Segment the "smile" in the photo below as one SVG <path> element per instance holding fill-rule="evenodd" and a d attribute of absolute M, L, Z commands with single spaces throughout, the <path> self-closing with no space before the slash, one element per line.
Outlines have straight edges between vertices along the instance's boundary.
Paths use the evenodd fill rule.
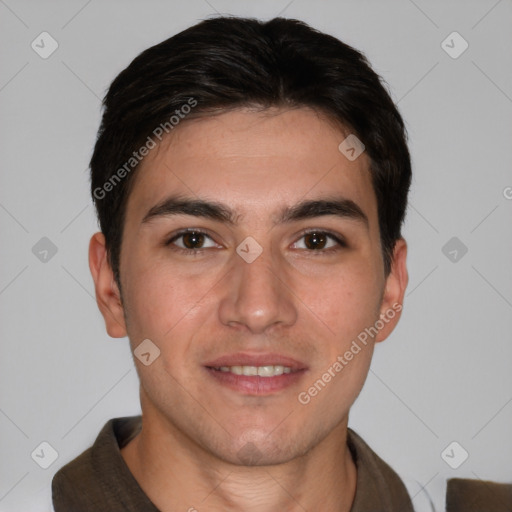
<path fill-rule="evenodd" d="M 230 373 L 237 375 L 267 377 L 272 377 L 292 373 L 293 370 L 289 367 L 280 365 L 266 365 L 264 366 L 228 366 L 214 367 L 213 369 L 221 372 Z"/>

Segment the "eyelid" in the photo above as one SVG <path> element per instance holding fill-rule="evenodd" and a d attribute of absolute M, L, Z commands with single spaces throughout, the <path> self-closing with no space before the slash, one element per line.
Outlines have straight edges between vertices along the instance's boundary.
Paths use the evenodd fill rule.
<path fill-rule="evenodd" d="M 340 234 L 324 228 L 306 228 L 299 233 L 299 239 L 309 234 L 313 233 L 317 233 L 324 234 L 331 238 L 341 247 L 348 247 L 348 244 L 343 236 Z M 322 252 L 326 252 L 334 248 L 329 249 L 320 250 L 316 251 L 311 250 L 308 252 L 316 252 L 320 253 Z"/>
<path fill-rule="evenodd" d="M 174 233 L 166 238 L 164 242 L 164 246 L 169 246 L 179 238 L 188 233 L 195 233 L 203 235 L 209 238 L 213 242 L 217 245 L 220 245 L 213 237 L 208 231 L 202 228 L 183 228 Z M 176 245 L 174 248 L 179 251 L 192 252 L 196 253 L 209 248 L 185 249 Z"/>
<path fill-rule="evenodd" d="M 323 253 L 332 251 L 337 249 L 340 247 L 349 247 L 343 236 L 330 230 L 323 228 L 306 228 L 299 233 L 296 240 L 292 245 L 297 243 L 300 239 L 309 234 L 316 233 L 324 234 L 336 242 L 339 247 L 332 247 L 327 249 L 313 250 L 307 251 L 313 253 Z M 176 232 L 169 237 L 167 237 L 164 243 L 165 246 L 169 246 L 177 239 L 186 234 L 191 232 L 201 234 L 207 237 L 216 244 L 219 245 L 208 231 L 202 228 L 185 228 Z M 210 248 L 187 249 L 177 246 L 173 247 L 179 251 L 183 251 L 189 253 L 198 253 Z"/>

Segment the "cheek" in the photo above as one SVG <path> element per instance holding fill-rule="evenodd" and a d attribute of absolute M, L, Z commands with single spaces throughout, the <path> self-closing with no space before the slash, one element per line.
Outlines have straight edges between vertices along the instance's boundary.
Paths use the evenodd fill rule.
<path fill-rule="evenodd" d="M 322 347 L 322 355 L 311 369 L 311 374 L 298 399 L 300 404 L 307 404 L 315 412 L 313 416 L 324 415 L 326 422 L 339 420 L 340 415 L 346 414 L 363 387 L 370 366 L 374 345 L 371 328 L 379 317 L 379 282 L 368 278 L 370 274 L 365 271 L 357 272 L 352 268 L 350 272 L 322 282 L 322 286 L 316 286 L 304 302 L 309 302 L 311 311 L 318 313 L 314 315 L 305 310 L 305 322 L 314 327 L 310 330 L 317 334 L 314 341 Z"/>
<path fill-rule="evenodd" d="M 358 263 L 329 272 L 328 276 L 304 279 L 297 283 L 297 295 L 303 301 L 303 315 L 310 318 L 310 322 L 317 322 L 320 329 L 324 331 L 329 338 L 337 339 L 337 350 L 342 348 L 363 330 L 373 324 L 378 319 L 380 308 L 380 297 L 382 290 L 382 285 L 368 264 Z"/>
<path fill-rule="evenodd" d="M 193 307 L 194 301 L 190 289 L 184 281 L 154 265 L 145 264 L 137 265 L 134 258 L 126 267 L 124 284 L 126 298 L 125 305 L 128 321 L 130 338 L 146 337 L 158 339 L 168 333 L 178 321 L 182 317 Z"/>
<path fill-rule="evenodd" d="M 215 317 L 215 285 L 219 280 L 218 276 L 199 273 L 195 275 L 184 275 L 175 268 L 158 261 L 146 258 L 141 265 L 135 265 L 135 259 L 127 265 L 129 278 L 126 283 L 126 301 L 125 306 L 128 322 L 128 335 L 134 348 L 144 339 L 149 338 L 159 347 L 162 355 L 161 362 L 174 373 L 183 371 L 187 354 L 195 340 L 204 336 L 210 320 Z"/>

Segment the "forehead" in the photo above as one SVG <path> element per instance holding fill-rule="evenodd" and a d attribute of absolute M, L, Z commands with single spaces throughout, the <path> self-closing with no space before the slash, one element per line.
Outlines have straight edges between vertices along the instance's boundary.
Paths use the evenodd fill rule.
<path fill-rule="evenodd" d="M 205 117 L 182 121 L 158 146 L 147 155 L 139 167 L 128 203 L 127 215 L 142 218 L 148 209 L 172 193 L 219 201 L 228 204 L 243 215 L 250 212 L 260 215 L 270 214 L 277 207 L 306 199 L 338 195 L 352 200 L 359 204 L 371 221 L 376 214 L 376 202 L 369 171 L 369 160 L 364 153 L 352 162 L 337 147 L 349 134 L 313 110 L 302 109 L 253 111 L 242 109 Z"/>

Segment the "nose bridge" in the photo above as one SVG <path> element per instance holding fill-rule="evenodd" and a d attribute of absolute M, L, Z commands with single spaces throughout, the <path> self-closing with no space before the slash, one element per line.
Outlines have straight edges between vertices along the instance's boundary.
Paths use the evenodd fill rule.
<path fill-rule="evenodd" d="M 232 272 L 227 279 L 227 290 L 220 306 L 221 321 L 226 325 L 241 324 L 254 333 L 262 333 L 270 327 L 278 324 L 285 325 L 290 325 L 296 321 L 296 310 L 292 301 L 293 297 L 281 278 L 282 263 L 278 256 L 273 257 L 271 250 L 267 249 L 262 251 L 260 255 L 253 260 L 245 259 L 243 254 L 233 254 Z"/>

